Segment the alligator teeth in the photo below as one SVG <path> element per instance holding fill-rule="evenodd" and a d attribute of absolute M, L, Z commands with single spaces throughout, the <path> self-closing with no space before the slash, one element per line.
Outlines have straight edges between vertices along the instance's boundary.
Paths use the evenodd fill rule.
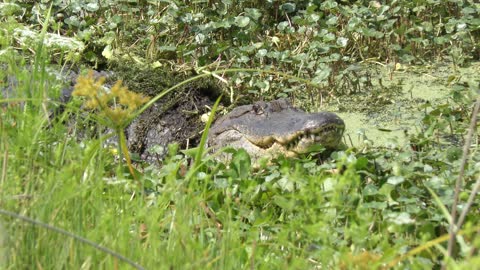
<path fill-rule="evenodd" d="M 283 140 L 276 140 L 284 145 L 288 150 L 296 148 L 302 140 L 307 140 L 311 142 L 322 142 L 329 133 L 339 133 L 339 134 L 343 133 L 343 128 L 335 125 L 331 125 L 321 129 L 313 130 L 308 130 L 296 136 L 294 135 Z"/>

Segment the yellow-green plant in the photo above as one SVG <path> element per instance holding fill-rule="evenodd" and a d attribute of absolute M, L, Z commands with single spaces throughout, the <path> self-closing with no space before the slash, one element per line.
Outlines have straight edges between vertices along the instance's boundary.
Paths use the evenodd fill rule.
<path fill-rule="evenodd" d="M 127 146 L 124 128 L 134 119 L 135 113 L 142 105 L 149 101 L 149 97 L 130 91 L 127 87 L 123 86 L 121 80 L 117 81 L 110 89 L 104 87 L 105 77 L 101 77 L 95 80 L 92 70 L 85 76 L 79 76 L 72 95 L 86 98 L 85 103 L 85 108 L 98 111 L 99 122 L 113 129 L 118 137 L 119 154 L 124 156 L 127 162 L 128 168 L 134 179 L 136 179 Z"/>

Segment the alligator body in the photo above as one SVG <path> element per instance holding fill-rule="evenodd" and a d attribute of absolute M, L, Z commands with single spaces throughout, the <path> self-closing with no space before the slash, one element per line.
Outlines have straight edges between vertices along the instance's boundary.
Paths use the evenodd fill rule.
<path fill-rule="evenodd" d="M 132 156 L 146 162 L 155 163 L 164 158 L 167 153 L 167 146 L 171 143 L 178 143 L 181 148 L 185 148 L 189 145 L 195 145 L 199 143 L 204 124 L 200 119 L 201 115 L 208 112 L 208 108 L 213 105 L 220 92 L 213 80 L 205 79 L 186 84 L 167 95 L 153 104 L 134 120 L 125 130 L 127 145 Z M 153 97 L 184 79 L 182 74 L 178 75 L 170 72 L 157 69 L 148 70 L 140 69 L 134 65 L 125 65 L 106 71 L 94 71 L 93 76 L 96 80 L 102 77 L 106 78 L 105 87 L 110 88 L 116 80 L 122 80 L 129 89 L 134 90 L 148 96 Z M 57 101 L 61 105 L 48 107 L 52 121 L 55 116 L 60 116 L 66 107 L 65 104 L 71 100 L 73 89 L 79 75 L 77 72 L 60 72 L 54 68 L 45 70 L 50 82 L 64 87 L 58 95 L 51 95 L 51 99 Z M 0 99 L 11 99 L 18 98 L 22 100 L 23 90 L 19 92 L 18 87 L 25 87 L 25 83 L 29 81 L 31 76 L 26 76 L 32 72 L 26 69 L 24 76 L 18 77 L 14 74 L 7 73 L 7 67 L 0 65 Z M 93 122 L 85 121 L 77 121 L 76 117 L 66 118 L 65 124 L 69 126 L 69 130 L 74 131 L 76 138 L 83 139 L 97 136 L 98 129 L 92 126 Z M 79 119 L 89 119 L 89 115 L 95 113 L 79 111 Z M 112 137 L 106 141 L 106 145 L 116 145 L 117 137 Z M 0 120 L 2 109 L 7 103 L 0 103 Z M 102 132 L 113 133 L 111 129 L 105 128 Z M 24 102 L 18 102 L 18 106 L 23 106 Z M 38 89 L 32 87 L 32 92 Z"/>
<path fill-rule="evenodd" d="M 293 107 L 286 99 L 282 99 L 269 102 L 258 102 L 252 105 L 246 105 L 235 108 L 232 112 L 217 120 L 210 130 L 208 144 L 215 150 L 228 146 L 245 149 L 254 160 L 264 156 L 271 157 L 280 154 L 291 156 L 311 152 L 312 146 L 320 144 L 329 149 L 335 148 L 341 140 L 345 126 L 344 121 L 335 114 L 328 112 L 308 113 Z"/>

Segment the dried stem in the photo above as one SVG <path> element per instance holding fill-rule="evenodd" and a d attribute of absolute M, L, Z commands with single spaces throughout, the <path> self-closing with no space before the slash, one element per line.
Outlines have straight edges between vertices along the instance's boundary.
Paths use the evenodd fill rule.
<path fill-rule="evenodd" d="M 455 244 L 456 233 L 459 228 L 455 226 L 456 220 L 457 211 L 457 207 L 459 199 L 459 194 L 462 187 L 465 168 L 468 158 L 470 146 L 475 128 L 480 105 L 480 102 L 477 98 L 472 114 L 470 125 L 463 149 L 463 152 L 460 169 L 458 178 L 457 178 L 455 186 L 454 200 L 452 205 L 451 214 L 451 219 L 449 229 L 449 239 L 448 243 L 447 256 L 451 258 Z M 446 263 L 442 264 L 442 269 L 446 269 Z"/>
<path fill-rule="evenodd" d="M 477 194 L 480 189 L 480 176 L 477 180 L 465 206 L 463 209 L 458 221 L 457 222 L 456 227 L 459 228 L 462 226 L 466 216 L 472 205 Z"/>

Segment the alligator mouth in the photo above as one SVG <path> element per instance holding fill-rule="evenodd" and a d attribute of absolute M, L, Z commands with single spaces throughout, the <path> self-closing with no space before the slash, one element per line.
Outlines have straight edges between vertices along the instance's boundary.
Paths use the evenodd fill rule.
<path fill-rule="evenodd" d="M 344 129 L 343 125 L 334 124 L 330 124 L 316 129 L 303 131 L 293 138 L 286 143 L 282 143 L 288 151 L 292 151 L 296 153 L 306 153 L 310 152 L 311 146 L 320 144 L 327 148 L 332 148 L 337 146 L 343 135 Z"/>
<path fill-rule="evenodd" d="M 270 136 L 261 140 L 257 140 L 257 142 L 251 138 L 244 137 L 249 144 L 251 148 L 257 149 L 256 151 L 258 155 L 263 155 L 270 152 L 277 152 L 282 153 L 288 156 L 294 156 L 298 154 L 305 154 L 320 149 L 315 146 L 317 145 L 322 145 L 323 147 L 331 149 L 336 147 L 342 138 L 345 126 L 337 123 L 332 123 L 323 126 L 298 132 L 294 134 L 290 134 L 283 136 Z"/>

